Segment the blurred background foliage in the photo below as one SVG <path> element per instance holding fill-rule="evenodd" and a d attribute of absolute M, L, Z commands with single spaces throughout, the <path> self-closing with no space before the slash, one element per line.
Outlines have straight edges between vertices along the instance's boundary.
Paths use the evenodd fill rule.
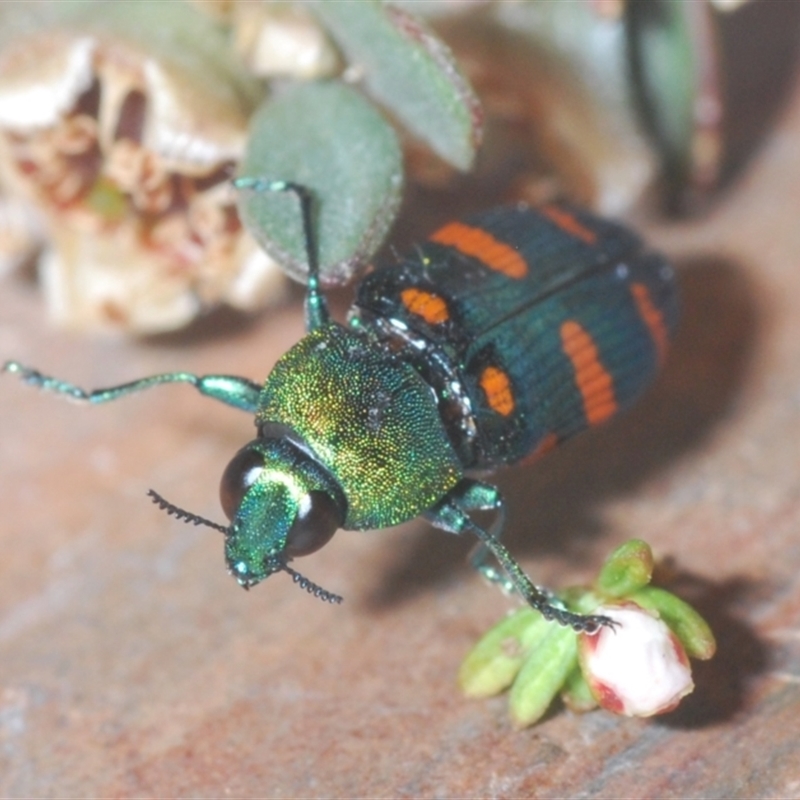
<path fill-rule="evenodd" d="M 0 270 L 12 276 L 35 266 L 52 322 L 75 329 L 147 334 L 179 328 L 221 303 L 252 312 L 285 298 L 288 275 L 302 281 L 305 266 L 299 217 L 292 196 L 232 192 L 229 179 L 240 174 L 302 182 L 315 191 L 323 278 L 327 286 L 343 285 L 365 269 L 393 229 L 393 242 L 427 232 L 446 215 L 500 202 L 541 202 L 563 196 L 610 215 L 701 212 L 747 159 L 769 119 L 730 126 L 747 92 L 769 91 L 777 109 L 793 72 L 800 9 L 795 3 L 661 0 L 460 0 L 254 2 L 231 0 L 164 0 L 152 3 L 42 0 L 0 3 Z M 730 63 L 726 42 L 748 37 L 752 59 Z"/>

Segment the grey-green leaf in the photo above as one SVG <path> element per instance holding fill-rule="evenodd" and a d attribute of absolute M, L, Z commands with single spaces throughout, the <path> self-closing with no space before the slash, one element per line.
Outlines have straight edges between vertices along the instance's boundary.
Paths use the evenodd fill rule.
<path fill-rule="evenodd" d="M 386 236 L 398 209 L 402 185 L 402 156 L 396 134 L 371 103 L 352 88 L 339 82 L 322 82 L 296 85 L 262 105 L 252 120 L 246 154 L 239 168 L 240 176 L 300 182 L 314 193 L 316 204 L 316 227 L 322 279 L 326 285 L 343 284 L 362 269 Z M 240 216 L 261 246 L 294 278 L 305 281 L 307 265 L 298 200 L 291 195 L 242 191 L 239 200 Z"/>
<path fill-rule="evenodd" d="M 362 73 L 365 86 L 379 100 L 386 105 L 409 130 L 427 143 L 440 157 L 461 170 L 469 170 L 481 137 L 482 111 L 479 102 L 470 85 L 459 69 L 450 50 L 421 20 L 405 11 L 376 0 L 359 0 L 355 2 L 331 2 L 327 0 L 311 0 L 311 6 L 358 73 Z"/>

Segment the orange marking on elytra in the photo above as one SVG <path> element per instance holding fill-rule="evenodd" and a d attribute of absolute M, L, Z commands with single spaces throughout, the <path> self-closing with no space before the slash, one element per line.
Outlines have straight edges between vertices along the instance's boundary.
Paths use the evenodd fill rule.
<path fill-rule="evenodd" d="M 516 406 L 509 378 L 506 372 L 495 366 L 487 366 L 482 372 L 479 379 L 479 384 L 484 392 L 490 408 L 504 416 L 510 415 Z"/>
<path fill-rule="evenodd" d="M 645 323 L 650 333 L 656 350 L 658 363 L 662 364 L 665 358 L 668 344 L 668 335 L 662 314 L 654 304 L 647 286 L 641 283 L 632 283 L 630 287 L 639 315 Z"/>
<path fill-rule="evenodd" d="M 595 245 L 597 242 L 597 235 L 592 231 L 581 223 L 570 213 L 563 209 L 549 205 L 541 208 L 541 213 L 560 229 L 565 232 L 581 240 L 590 245 Z"/>
<path fill-rule="evenodd" d="M 589 333 L 578 323 L 569 319 L 561 325 L 560 331 L 563 351 L 571 361 L 575 374 L 575 380 L 582 397 L 585 416 L 590 425 L 599 424 L 614 415 L 618 409 L 613 386 L 613 378 L 601 363 L 597 346 Z"/>
<path fill-rule="evenodd" d="M 453 247 L 465 255 L 476 258 L 489 268 L 515 279 L 525 278 L 528 268 L 525 259 L 511 246 L 496 239 L 484 230 L 458 222 L 451 222 L 432 234 L 430 240 L 437 243 Z"/>
<path fill-rule="evenodd" d="M 402 290 L 400 295 L 401 300 L 408 311 L 413 314 L 420 317 L 430 325 L 437 325 L 450 319 L 447 304 L 443 298 L 436 294 L 413 287 Z"/>

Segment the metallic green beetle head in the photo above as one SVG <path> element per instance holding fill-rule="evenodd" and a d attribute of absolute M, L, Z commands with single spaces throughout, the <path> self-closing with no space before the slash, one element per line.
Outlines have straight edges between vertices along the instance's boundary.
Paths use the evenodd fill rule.
<path fill-rule="evenodd" d="M 334 598 L 288 568 L 288 562 L 294 558 L 312 553 L 326 544 L 346 517 L 346 502 L 338 484 L 291 429 L 281 425 L 269 424 L 262 426 L 259 437 L 242 448 L 230 462 L 223 475 L 220 489 L 222 506 L 231 523 L 226 536 L 226 558 L 229 570 L 243 587 L 249 588 L 277 571 L 288 571 L 306 588 L 324 599 Z"/>
<path fill-rule="evenodd" d="M 223 526 L 175 506 L 150 489 L 149 494 L 157 505 L 168 513 L 195 525 L 203 524 L 225 533 L 225 550 L 229 571 L 246 590 L 279 570 L 289 573 L 302 588 L 324 601 L 338 603 L 342 598 L 323 589 L 291 568 L 288 563 L 294 558 L 315 552 L 328 542 L 347 517 L 347 501 L 338 483 L 316 457 L 300 436 L 286 425 L 268 422 L 260 425 L 258 438 L 244 446 L 233 458 L 223 474 L 220 490 L 223 509 L 230 521 L 230 526 Z"/>

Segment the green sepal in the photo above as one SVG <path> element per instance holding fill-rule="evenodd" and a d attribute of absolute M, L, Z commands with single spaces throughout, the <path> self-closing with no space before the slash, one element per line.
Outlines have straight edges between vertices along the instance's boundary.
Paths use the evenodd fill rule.
<path fill-rule="evenodd" d="M 512 720 L 516 727 L 524 727 L 534 724 L 545 714 L 550 705 L 578 664 L 578 636 L 572 629 L 549 623 L 549 629 L 545 638 L 533 649 L 523 665 L 511 688 L 509 700 L 509 707 Z"/>
<path fill-rule="evenodd" d="M 350 62 L 363 72 L 364 84 L 373 96 L 388 107 L 409 130 L 428 144 L 440 157 L 461 170 L 470 169 L 481 137 L 482 111 L 478 100 L 447 46 L 416 16 L 378 0 L 361 0 L 357 2 L 331 2 L 327 0 L 312 0 L 310 6 L 328 30 Z"/>
<path fill-rule="evenodd" d="M 310 189 L 315 197 L 315 222 L 322 281 L 327 285 L 343 284 L 363 268 L 383 241 L 399 208 L 402 184 L 402 155 L 396 134 L 371 103 L 351 87 L 339 82 L 317 82 L 296 85 L 263 104 L 252 118 L 247 150 L 238 171 L 240 176 L 297 182 Z M 239 211 L 247 227 L 262 247 L 294 278 L 304 282 L 307 269 L 302 223 L 296 197 L 282 193 L 244 191 L 239 195 Z"/>
<path fill-rule="evenodd" d="M 511 685 L 529 653 L 545 639 L 551 626 L 539 613 L 528 607 L 524 607 L 507 616 L 484 635 L 462 662 L 458 677 L 460 688 L 469 697 L 486 697 L 498 694 Z"/>
<path fill-rule="evenodd" d="M 561 694 L 562 699 L 566 706 L 572 711 L 578 713 L 588 712 L 598 706 L 597 701 L 592 694 L 588 684 L 583 675 L 582 671 L 579 666 L 568 677 Z"/>
<path fill-rule="evenodd" d="M 636 539 L 632 539 L 619 546 L 607 559 L 599 574 L 596 584 L 598 590 L 609 597 L 618 598 L 625 597 L 638 590 L 648 585 L 651 579 L 654 566 L 654 561 L 651 548 L 646 542 Z"/>
<path fill-rule="evenodd" d="M 709 660 L 716 652 L 716 641 L 708 624 L 690 605 L 673 594 L 663 589 L 648 586 L 630 595 L 628 599 L 649 610 L 657 611 L 664 622 L 678 637 L 689 656 L 702 660 Z"/>

